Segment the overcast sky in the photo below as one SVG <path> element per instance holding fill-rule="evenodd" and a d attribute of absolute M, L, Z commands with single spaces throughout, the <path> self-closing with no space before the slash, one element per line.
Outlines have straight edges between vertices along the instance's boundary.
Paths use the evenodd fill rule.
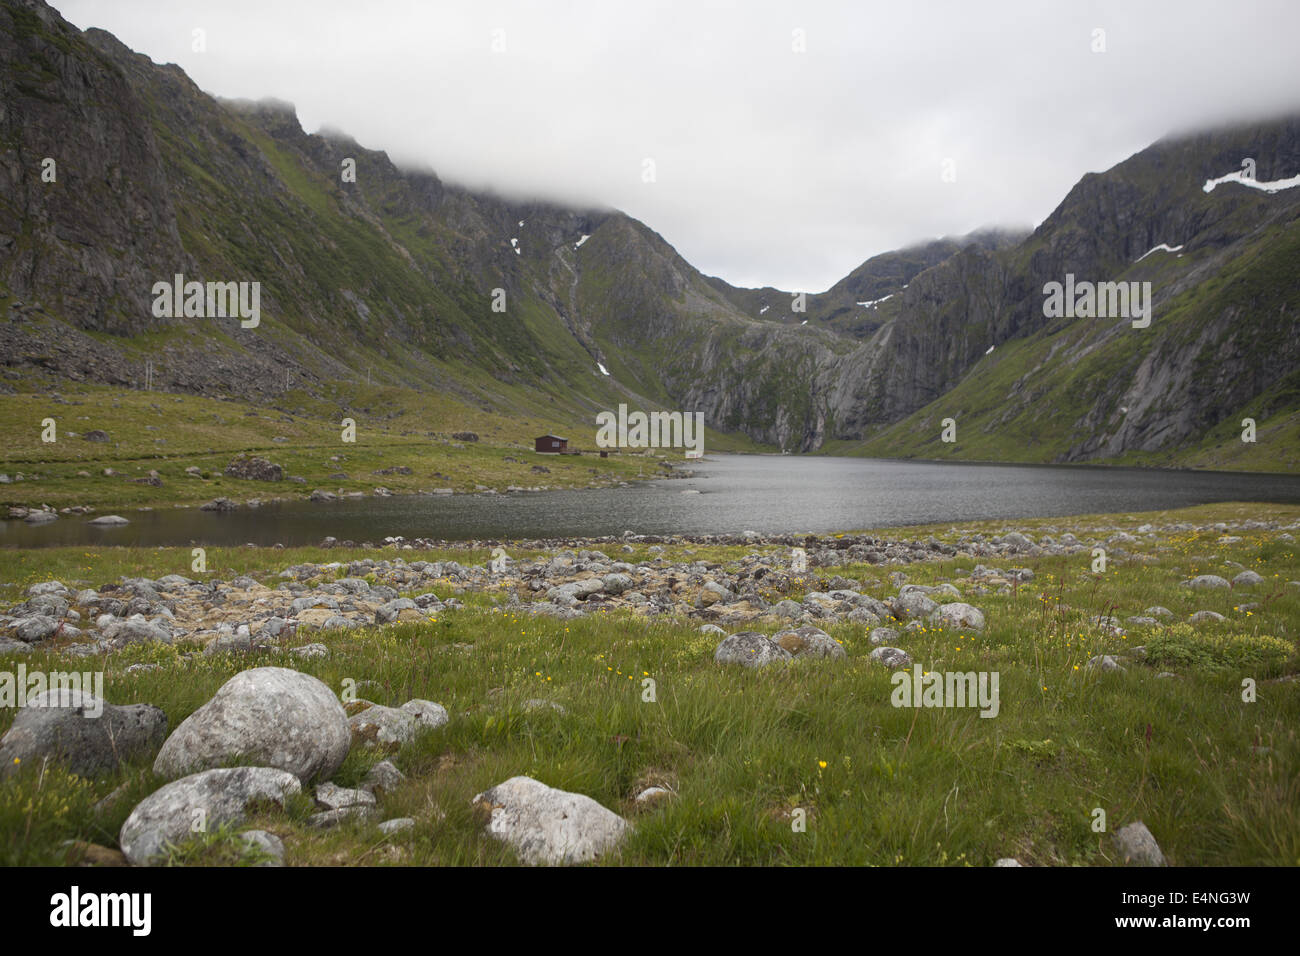
<path fill-rule="evenodd" d="M 218 96 L 288 99 L 308 131 L 334 127 L 395 159 L 430 165 L 445 179 L 504 192 L 616 207 L 648 223 L 702 271 L 738 284 L 820 292 L 872 255 L 922 240 L 997 224 L 1034 225 L 1046 217 L 1083 173 L 1106 169 L 1171 131 L 1300 107 L 1300 1 L 1125 0 L 1121 2 L 775 2 L 612 0 L 212 0 L 53 0 L 62 15 L 81 28 L 99 26 L 159 63 L 176 62 L 205 90 Z M 194 51 L 194 29 L 205 30 L 206 51 Z M 655 182 L 644 182 L 645 159 L 653 159 Z"/>

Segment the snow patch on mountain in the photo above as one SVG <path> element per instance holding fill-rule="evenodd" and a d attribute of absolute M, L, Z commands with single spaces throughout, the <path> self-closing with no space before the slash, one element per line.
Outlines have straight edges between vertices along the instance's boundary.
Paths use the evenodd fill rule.
<path fill-rule="evenodd" d="M 1286 179 L 1262 182 L 1244 174 L 1245 170 L 1238 170 L 1216 179 L 1207 180 L 1203 187 L 1203 192 L 1210 193 L 1217 185 L 1235 182 L 1247 187 L 1257 189 L 1272 194 L 1284 189 L 1300 186 L 1300 175 Z"/>
<path fill-rule="evenodd" d="M 1153 247 L 1134 261 L 1138 263 L 1154 252 L 1161 251 L 1175 253 L 1182 249 L 1184 245 L 1172 246 L 1162 243 Z"/>

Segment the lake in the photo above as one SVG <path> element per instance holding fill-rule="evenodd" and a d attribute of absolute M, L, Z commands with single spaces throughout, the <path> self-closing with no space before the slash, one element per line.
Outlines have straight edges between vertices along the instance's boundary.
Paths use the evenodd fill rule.
<path fill-rule="evenodd" d="M 1167 509 L 1228 500 L 1300 503 L 1300 477 L 1291 475 L 1200 472 L 1096 467 L 924 462 L 827 457 L 714 455 L 691 465 L 696 477 L 642 483 L 631 487 L 494 495 L 414 496 L 354 499 L 325 504 L 295 501 L 221 514 L 191 508 L 120 512 L 132 523 L 115 529 L 90 526 L 85 516 L 69 516 L 35 527 L 19 521 L 0 521 L 0 546 L 33 547 L 57 545 L 315 545 L 327 536 L 378 543 L 387 536 L 469 539 L 600 536 L 631 530 L 643 534 L 764 532 L 769 533 L 824 533 L 912 524 Z"/>

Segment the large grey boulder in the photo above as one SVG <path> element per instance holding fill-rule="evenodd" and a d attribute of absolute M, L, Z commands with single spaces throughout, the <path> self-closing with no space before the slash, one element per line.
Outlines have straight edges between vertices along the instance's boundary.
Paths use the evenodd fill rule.
<path fill-rule="evenodd" d="M 48 757 L 80 776 L 91 777 L 115 770 L 125 761 L 154 752 L 166 736 L 167 717 L 161 709 L 148 704 L 118 705 L 108 704 L 86 691 L 59 688 L 43 692 L 33 697 L 18 711 L 10 728 L 0 740 L 0 776 L 12 772 L 24 765 Z"/>
<path fill-rule="evenodd" d="M 184 720 L 164 744 L 154 765 L 155 773 L 173 777 L 240 759 L 287 771 L 304 781 L 331 776 L 345 760 L 352 742 L 346 712 L 329 688 L 315 677 L 285 668 L 263 667 L 243 671 L 226 682 L 211 700 Z"/>
<path fill-rule="evenodd" d="M 627 821 L 587 796 L 555 789 L 527 776 L 517 776 L 475 796 L 472 802 L 476 812 L 484 822 L 488 834 L 512 846 L 522 861 L 531 865 L 564 865 L 590 861 L 618 847 L 632 827 Z"/>
<path fill-rule="evenodd" d="M 238 767 L 203 771 L 166 784 L 135 807 L 122 826 L 119 836 L 119 843 L 123 853 L 135 865 L 146 865 L 166 855 L 168 844 L 176 844 L 192 836 L 200 822 L 203 830 L 210 832 L 225 824 L 237 824 L 243 821 L 247 807 L 255 801 L 272 803 L 283 807 L 286 798 L 300 792 L 302 784 L 294 774 L 278 769 L 263 767 Z"/>
<path fill-rule="evenodd" d="M 1196 590 L 1209 589 L 1227 589 L 1231 586 L 1229 582 L 1220 576 L 1207 574 L 1205 575 L 1200 575 L 1185 582 L 1186 586 Z"/>
<path fill-rule="evenodd" d="M 761 633 L 747 631 L 728 636 L 715 649 L 715 662 L 725 664 L 740 664 L 747 667 L 761 667 L 771 663 L 788 661 L 792 659 L 791 653 Z"/>

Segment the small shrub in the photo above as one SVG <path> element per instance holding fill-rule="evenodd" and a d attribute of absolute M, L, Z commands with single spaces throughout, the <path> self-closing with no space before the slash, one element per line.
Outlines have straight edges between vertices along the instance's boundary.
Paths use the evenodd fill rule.
<path fill-rule="evenodd" d="M 1253 669 L 1271 673 L 1280 670 L 1287 661 L 1296 655 L 1296 649 L 1291 643 L 1273 636 L 1248 634 L 1217 634 L 1200 632 L 1187 624 L 1178 624 L 1147 641 L 1147 663 L 1156 666 L 1179 667 L 1207 670 L 1238 670 Z"/>

